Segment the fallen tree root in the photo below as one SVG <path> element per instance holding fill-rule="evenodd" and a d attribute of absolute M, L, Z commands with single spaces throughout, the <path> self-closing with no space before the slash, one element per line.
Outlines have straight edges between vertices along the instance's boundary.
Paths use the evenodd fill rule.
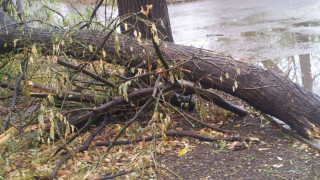
<path fill-rule="evenodd" d="M 202 141 L 209 141 L 207 142 L 214 141 L 222 140 L 227 141 L 254 141 L 258 140 L 256 138 L 246 137 L 212 137 L 201 135 L 196 134 L 184 131 L 170 131 L 165 133 L 166 136 L 188 137 L 190 137 L 201 140 Z M 103 142 L 99 142 L 95 143 L 95 146 L 109 146 L 112 142 L 113 144 L 114 145 L 124 145 L 136 143 L 144 141 L 146 142 L 151 141 L 155 138 L 153 136 L 149 136 L 145 138 L 140 138 L 132 140 L 114 141 L 116 142 L 111 141 Z M 157 133 L 156 138 L 161 138 L 162 136 L 162 134 L 158 134 Z"/>

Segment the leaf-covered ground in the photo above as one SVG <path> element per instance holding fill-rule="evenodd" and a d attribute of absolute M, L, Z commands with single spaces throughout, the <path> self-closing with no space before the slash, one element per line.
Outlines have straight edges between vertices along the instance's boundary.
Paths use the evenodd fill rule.
<path fill-rule="evenodd" d="M 204 142 L 191 138 L 185 138 L 169 137 L 150 142 L 142 142 L 129 145 L 115 146 L 101 163 L 98 170 L 91 172 L 89 171 L 97 164 L 107 148 L 92 146 L 83 153 L 75 153 L 58 171 L 59 178 L 64 179 L 94 179 L 104 175 L 116 174 L 124 171 L 135 170 L 131 173 L 116 178 L 121 179 L 177 179 L 181 178 L 186 179 L 320 179 L 320 157 L 318 151 L 295 139 L 289 134 L 283 132 L 270 122 L 258 116 L 251 115 L 241 118 L 209 104 L 204 104 L 206 113 L 197 109 L 193 116 L 201 115 L 205 122 L 216 125 L 226 129 L 234 131 L 233 136 L 242 136 L 258 138 L 260 141 L 242 142 L 228 142 L 222 141 Z M 61 142 L 57 140 L 56 144 L 42 144 L 32 139 L 27 140 L 25 136 L 20 135 L 1 146 L 0 179 L 30 179 L 36 176 L 49 175 L 56 164 L 62 158 L 61 154 L 52 158 L 49 158 Z M 192 121 L 185 120 L 181 115 L 173 114 L 167 130 L 187 131 L 203 135 L 218 137 L 230 135 L 212 130 Z M 153 131 L 148 125 L 151 113 L 131 126 L 121 139 L 134 139 L 151 135 Z M 113 122 L 107 125 L 106 129 L 95 138 L 94 142 L 107 141 L 114 137 L 125 123 L 125 122 Z M 67 149 L 72 152 L 83 143 L 96 126 L 92 126 L 90 130 L 74 141 Z M 156 161 L 160 165 L 156 167 L 147 168 Z M 153 156 L 155 150 L 157 155 Z"/>
<path fill-rule="evenodd" d="M 246 144 L 247 148 L 241 149 L 242 143 L 238 142 L 228 144 L 223 147 L 218 143 L 196 142 L 190 142 L 195 147 L 191 151 L 180 157 L 174 154 L 161 156 L 161 163 L 166 165 L 170 169 L 178 174 L 185 179 L 274 179 L 320 179 L 320 159 L 319 152 L 315 149 L 311 148 L 295 139 L 288 134 L 282 132 L 275 125 L 267 124 L 262 127 L 259 119 L 255 118 L 245 117 L 247 118 L 235 119 L 227 125 L 227 129 L 232 129 L 243 136 L 254 136 L 260 139 L 259 143 L 253 144 Z M 239 149 L 233 147 L 239 143 Z"/>

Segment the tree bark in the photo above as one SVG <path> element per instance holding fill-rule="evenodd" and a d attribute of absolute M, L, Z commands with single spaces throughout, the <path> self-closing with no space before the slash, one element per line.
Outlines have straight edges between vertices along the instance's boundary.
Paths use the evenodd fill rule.
<path fill-rule="evenodd" d="M 151 11 L 151 15 L 148 17 L 153 19 L 147 19 L 152 21 L 155 23 L 158 30 L 162 35 L 160 38 L 165 37 L 164 40 L 169 42 L 173 42 L 173 38 L 171 28 L 170 22 L 167 5 L 167 1 L 165 0 L 118 0 L 119 17 L 120 16 L 121 16 L 140 12 L 142 7 L 146 10 L 146 5 L 152 5 L 153 7 Z M 151 33 L 147 28 L 146 23 L 134 17 L 133 17 L 126 21 L 132 28 L 129 28 L 127 32 L 122 25 L 121 31 L 126 34 L 133 35 L 134 29 L 136 29 L 141 33 L 141 37 L 144 38 L 148 37 L 149 40 L 151 37 Z M 146 19 L 145 15 L 141 14 L 138 16 L 143 19 Z"/>
<path fill-rule="evenodd" d="M 273 116 L 287 123 L 300 134 L 307 138 L 319 138 L 320 116 L 320 97 L 292 82 L 287 80 L 271 71 L 237 60 L 233 57 L 225 56 L 207 50 L 170 43 L 166 43 L 166 47 L 162 46 L 160 47 L 164 57 L 171 64 L 182 60 L 187 61 L 183 66 L 183 71 L 187 79 L 194 82 L 199 82 L 205 88 L 211 88 L 218 89 L 240 98 L 265 113 Z M 38 49 L 44 51 L 49 55 L 53 47 L 60 43 L 55 41 L 56 37 L 63 37 L 67 31 L 61 29 L 57 30 L 53 29 L 52 30 L 23 28 L 23 32 L 19 29 L 12 28 L 8 30 L 0 30 L 0 53 L 8 52 L 14 50 L 14 39 L 20 39 L 16 43 L 15 49 L 23 48 L 35 44 Z M 104 51 L 107 53 L 109 59 L 116 59 L 120 62 L 125 63 L 130 63 L 131 67 L 142 63 L 146 56 L 146 47 L 149 46 L 151 54 L 156 54 L 152 47 L 152 43 L 144 44 L 140 45 L 134 38 L 117 34 L 113 34 L 103 46 Z M 95 54 L 98 58 L 102 58 L 101 53 L 94 53 L 103 42 L 103 40 L 109 32 L 85 31 L 69 32 L 69 38 L 72 37 L 73 43 L 66 40 L 64 46 L 60 45 L 60 50 L 75 58 L 86 60 Z M 93 53 L 88 49 L 90 44 L 93 48 Z M 231 88 L 236 84 L 238 85 L 236 89 Z"/>

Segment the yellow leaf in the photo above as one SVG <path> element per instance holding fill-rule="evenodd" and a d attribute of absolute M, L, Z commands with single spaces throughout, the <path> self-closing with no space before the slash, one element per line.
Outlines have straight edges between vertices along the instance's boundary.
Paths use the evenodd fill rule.
<path fill-rule="evenodd" d="M 73 42 L 73 40 L 70 36 L 70 39 L 69 40 L 71 44 Z"/>
<path fill-rule="evenodd" d="M 34 86 L 34 83 L 32 81 L 28 81 L 27 84 L 29 86 Z"/>
<path fill-rule="evenodd" d="M 62 40 L 61 43 L 62 46 L 66 45 L 65 44 L 64 40 Z"/>
<path fill-rule="evenodd" d="M 92 45 L 89 45 L 89 48 L 90 52 L 93 52 L 93 49 Z"/>
<path fill-rule="evenodd" d="M 159 44 L 159 40 L 158 36 L 155 36 L 153 37 L 155 42 L 158 44 Z"/>
<path fill-rule="evenodd" d="M 146 10 L 144 10 L 144 9 L 141 5 L 141 13 L 145 15 L 147 18 L 148 16 L 148 15 L 151 9 L 152 9 L 152 5 L 146 5 Z"/>
<path fill-rule="evenodd" d="M 125 31 L 129 30 L 128 29 L 128 26 L 126 22 L 124 25 Z"/>
<path fill-rule="evenodd" d="M 8 141 L 11 136 L 17 131 L 17 129 L 13 127 L 11 127 L 11 128 L 2 134 L 0 136 L 0 144 L 2 144 Z"/>
<path fill-rule="evenodd" d="M 48 98 L 49 102 L 53 104 L 54 102 L 54 100 L 53 95 L 52 97 L 50 93 L 48 96 Z"/>
<path fill-rule="evenodd" d="M 239 76 L 241 72 L 240 68 L 237 68 L 236 71 Z"/>
<path fill-rule="evenodd" d="M 54 131 L 54 127 L 53 123 L 50 127 L 50 138 L 53 139 L 54 139 L 55 132 Z"/>
<path fill-rule="evenodd" d="M 137 40 L 140 46 L 142 43 L 140 36 L 138 38 L 137 36 Z"/>
<path fill-rule="evenodd" d="M 238 84 L 236 80 L 234 84 L 235 89 L 237 89 L 238 88 Z"/>
<path fill-rule="evenodd" d="M 104 58 L 106 57 L 106 53 L 103 49 L 102 51 L 102 54 Z"/>
<path fill-rule="evenodd" d="M 186 154 L 189 150 L 188 147 L 185 147 L 185 148 L 178 152 L 177 154 L 178 156 L 182 156 Z"/>
<path fill-rule="evenodd" d="M 149 13 L 148 10 L 148 8 L 146 12 L 142 6 L 141 7 L 141 13 L 145 15 L 147 17 Z"/>
<path fill-rule="evenodd" d="M 137 37 L 137 32 L 138 31 L 134 30 L 134 36 Z"/>
<path fill-rule="evenodd" d="M 14 49 L 16 46 L 16 44 L 19 39 L 14 39 L 13 43 L 14 41 Z"/>
<path fill-rule="evenodd" d="M 152 23 L 152 30 L 155 32 L 157 32 L 157 29 L 155 23 Z"/>
<path fill-rule="evenodd" d="M 240 124 L 235 125 L 234 127 L 238 128 L 242 125 Z"/>
<path fill-rule="evenodd" d="M 229 74 L 227 72 L 225 75 L 227 79 L 229 78 Z"/>
<path fill-rule="evenodd" d="M 37 50 L 35 45 L 33 45 L 32 48 L 32 53 L 35 55 L 37 55 Z"/>

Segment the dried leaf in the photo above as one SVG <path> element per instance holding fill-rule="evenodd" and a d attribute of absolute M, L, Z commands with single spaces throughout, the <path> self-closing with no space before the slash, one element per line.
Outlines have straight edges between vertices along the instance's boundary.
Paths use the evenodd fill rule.
<path fill-rule="evenodd" d="M 152 30 L 155 32 L 157 32 L 157 29 L 155 23 L 152 23 Z"/>
<path fill-rule="evenodd" d="M 240 124 L 235 125 L 234 127 L 238 128 L 242 125 Z"/>
<path fill-rule="evenodd" d="M 236 69 L 237 75 L 240 75 L 241 70 L 239 69 L 241 68 L 238 68 Z"/>
<path fill-rule="evenodd" d="M 32 50 L 31 50 L 34 55 L 37 55 L 37 51 L 35 43 L 32 47 Z"/>
<path fill-rule="evenodd" d="M 138 38 L 137 36 L 137 40 L 140 46 L 142 43 L 140 36 Z"/>
<path fill-rule="evenodd" d="M 145 15 L 147 18 L 148 16 L 148 15 L 151 9 L 152 9 L 152 5 L 146 5 L 146 10 L 144 10 L 144 9 L 141 5 L 141 13 Z"/>
<path fill-rule="evenodd" d="M 137 32 L 138 31 L 134 30 L 134 36 L 137 37 Z"/>
<path fill-rule="evenodd" d="M 53 139 L 54 139 L 55 132 L 54 129 L 54 124 L 51 124 L 50 129 L 50 138 Z"/>
<path fill-rule="evenodd" d="M 165 29 L 164 21 L 161 19 L 160 23 L 163 29 Z"/>
<path fill-rule="evenodd" d="M 229 78 L 229 74 L 227 72 L 225 75 L 227 79 Z"/>
<path fill-rule="evenodd" d="M 190 148 L 186 147 L 185 148 L 178 152 L 177 154 L 178 156 L 182 156 L 186 154 L 189 150 L 189 149 Z"/>

